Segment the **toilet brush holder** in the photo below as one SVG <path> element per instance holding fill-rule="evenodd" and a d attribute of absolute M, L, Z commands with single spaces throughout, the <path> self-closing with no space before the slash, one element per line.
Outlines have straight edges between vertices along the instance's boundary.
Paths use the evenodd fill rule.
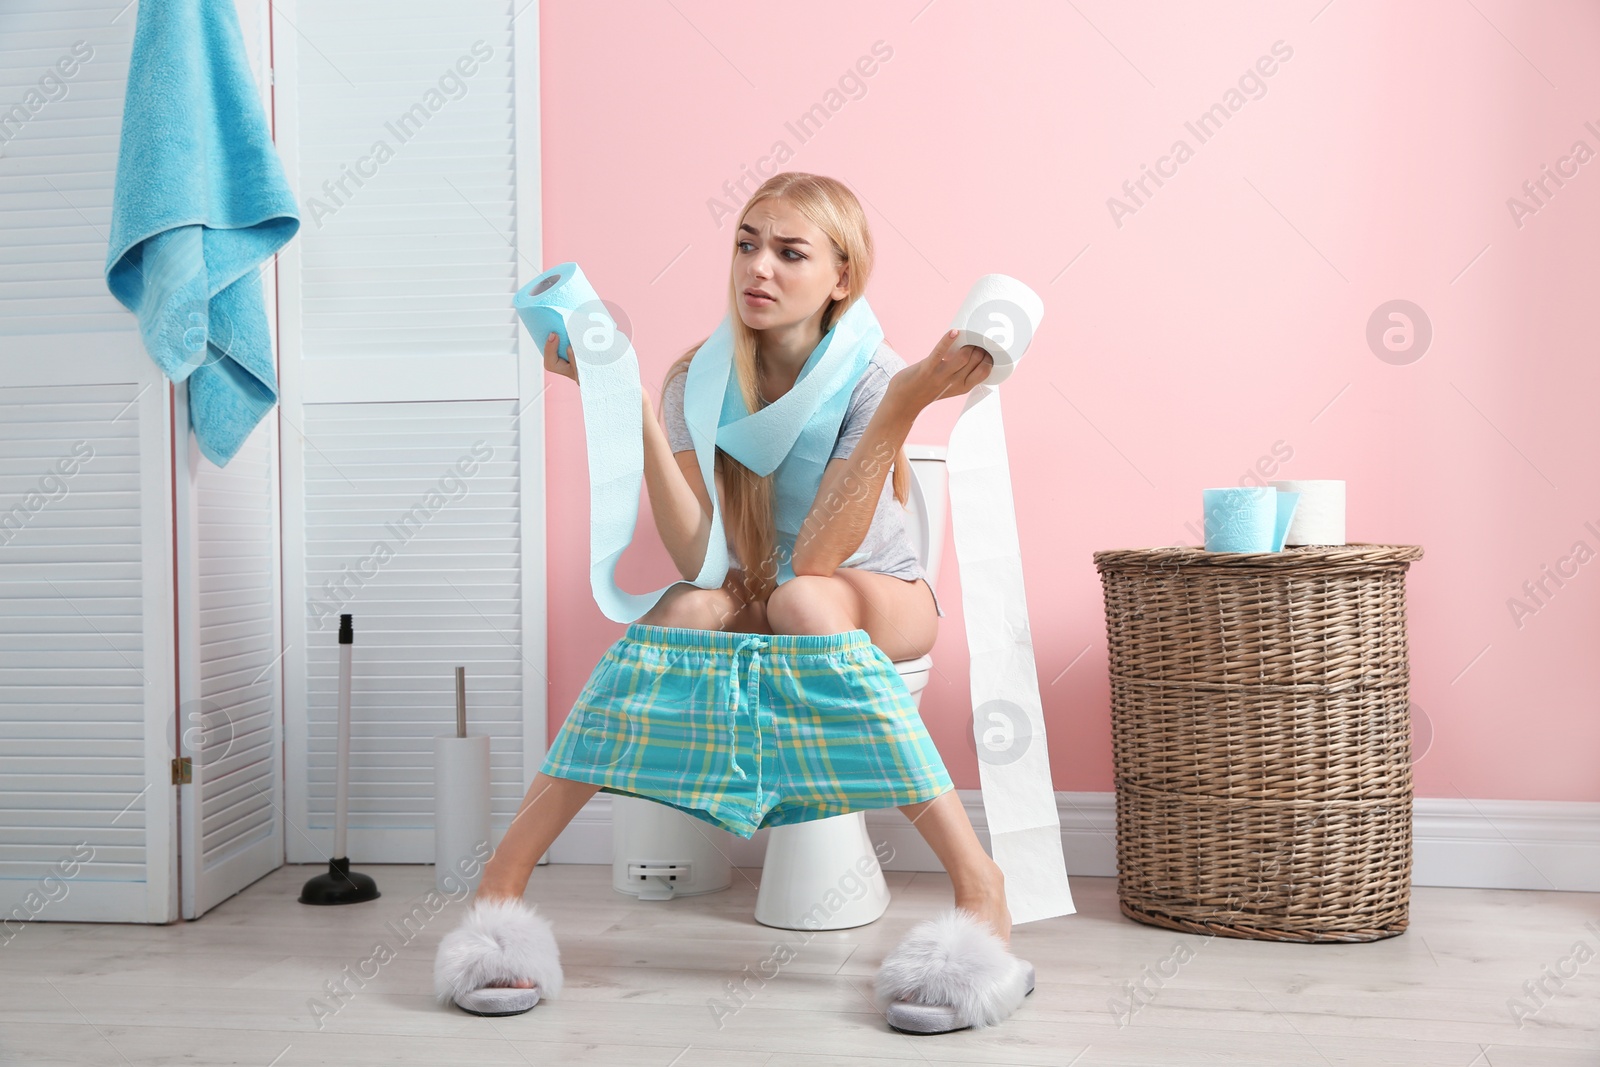
<path fill-rule="evenodd" d="M 434 791 L 435 881 L 437 889 L 448 894 L 457 891 L 463 882 L 475 891 L 483 874 L 483 867 L 490 854 L 490 736 L 466 734 L 466 668 L 456 667 L 456 733 L 434 736 Z"/>
<path fill-rule="evenodd" d="M 490 854 L 490 737 L 483 735 L 465 736 L 441 735 L 433 737 L 434 771 L 435 885 L 443 893 L 458 892 L 463 882 L 475 890 L 481 879 L 484 863 Z"/>

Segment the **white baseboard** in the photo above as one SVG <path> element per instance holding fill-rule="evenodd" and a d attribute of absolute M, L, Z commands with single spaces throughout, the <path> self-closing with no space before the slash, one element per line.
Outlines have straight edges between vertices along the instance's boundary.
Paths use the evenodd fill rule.
<path fill-rule="evenodd" d="M 1417 798 L 1414 802 L 1413 885 L 1447 887 L 1562 890 L 1600 892 L 1600 803 Z M 1116 874 L 1114 793 L 1057 792 L 1066 868 L 1073 875 L 1112 877 Z M 551 847 L 547 856 L 552 863 L 608 864 L 612 862 L 612 795 L 597 792 Z M 868 834 L 875 846 L 887 841 L 894 857 L 883 865 L 888 870 L 941 871 L 943 867 L 917 831 L 897 808 L 866 812 Z M 704 828 L 737 867 L 762 867 L 769 830 L 760 830 L 749 841 L 705 823 Z M 988 846 L 986 821 L 979 790 L 958 790 L 978 837 Z"/>
<path fill-rule="evenodd" d="M 1457 887 L 1600 891 L 1600 803 L 1546 801 L 1473 800 L 1450 798 L 1417 798 L 1413 808 L 1414 842 L 1413 884 Z"/>

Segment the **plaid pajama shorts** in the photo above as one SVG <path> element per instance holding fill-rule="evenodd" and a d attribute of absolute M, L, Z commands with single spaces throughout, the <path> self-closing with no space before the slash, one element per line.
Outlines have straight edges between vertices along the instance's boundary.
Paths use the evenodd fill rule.
<path fill-rule="evenodd" d="M 551 746 L 540 770 L 547 775 L 592 783 L 605 792 L 654 800 L 749 839 L 757 829 L 930 800 L 954 787 L 900 674 L 862 628 L 834 635 L 774 635 L 633 624 L 604 654 Z"/>

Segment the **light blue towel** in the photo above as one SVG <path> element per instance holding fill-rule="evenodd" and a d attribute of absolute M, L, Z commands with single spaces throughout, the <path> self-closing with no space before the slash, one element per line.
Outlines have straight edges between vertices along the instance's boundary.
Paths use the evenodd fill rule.
<path fill-rule="evenodd" d="M 115 297 L 138 316 L 146 349 L 169 380 L 189 383 L 190 418 L 201 452 L 219 467 L 231 459 L 278 398 L 258 267 L 299 231 L 299 213 L 282 170 L 248 65 L 235 9 L 230 0 L 144 0 L 139 5 L 126 92 L 106 269 L 107 285 Z"/>

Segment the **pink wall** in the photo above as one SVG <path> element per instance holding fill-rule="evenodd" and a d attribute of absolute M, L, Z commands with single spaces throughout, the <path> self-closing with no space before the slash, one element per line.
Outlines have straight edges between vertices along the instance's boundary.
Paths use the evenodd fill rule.
<path fill-rule="evenodd" d="M 1535 211 L 1514 219 L 1508 201 L 1581 142 L 1600 153 L 1600 9 L 1591 3 L 1319 1 L 1190 5 L 1112 2 L 807 4 L 804 16 L 698 0 L 640 5 L 613 0 L 542 8 L 545 264 L 577 259 L 604 296 L 626 308 L 652 393 L 670 360 L 711 331 L 722 314 L 733 227 L 707 205 L 781 139 L 794 154 L 784 166 L 845 179 L 865 202 L 880 256 L 868 293 L 894 347 L 910 361 L 924 356 L 978 274 L 1009 272 L 1043 295 L 1047 317 L 1023 370 L 1004 391 L 1028 594 L 1058 790 L 1112 788 L 1104 618 L 1093 550 L 1194 542 L 1202 487 L 1235 484 L 1263 456 L 1276 477 L 1347 479 L 1350 540 L 1424 545 L 1409 579 L 1412 697 L 1432 725 L 1432 745 L 1416 765 L 1418 796 L 1600 800 L 1600 656 L 1600 482 L 1594 467 L 1595 297 L 1600 275 L 1600 158 L 1587 161 Z M 623 631 L 595 609 L 586 576 L 588 503 L 577 390 L 557 381 L 549 393 L 552 734 L 606 646 Z M 922 709 L 959 788 L 976 787 L 959 582 L 948 541 L 940 590 L 947 608 Z M 1380 361 L 1365 340 L 1368 317 L 1390 299 L 1414 300 L 1432 321 L 1433 341 L 1421 358 L 1403 365 Z M 821 100 L 877 43 L 892 53 L 805 143 L 784 125 Z M 674 574 L 645 511 L 622 581 L 637 592 L 669 582 Z M 1186 128 L 1281 41 L 1278 61 L 1204 144 Z M 1575 576 L 1516 621 L 1507 602 L 1584 542 Z M 1194 153 L 1137 205 L 1120 190 L 1183 138 Z M 910 440 L 943 444 L 961 407 L 950 399 L 924 413 Z M 1136 208 L 1114 221 L 1108 197 Z"/>

